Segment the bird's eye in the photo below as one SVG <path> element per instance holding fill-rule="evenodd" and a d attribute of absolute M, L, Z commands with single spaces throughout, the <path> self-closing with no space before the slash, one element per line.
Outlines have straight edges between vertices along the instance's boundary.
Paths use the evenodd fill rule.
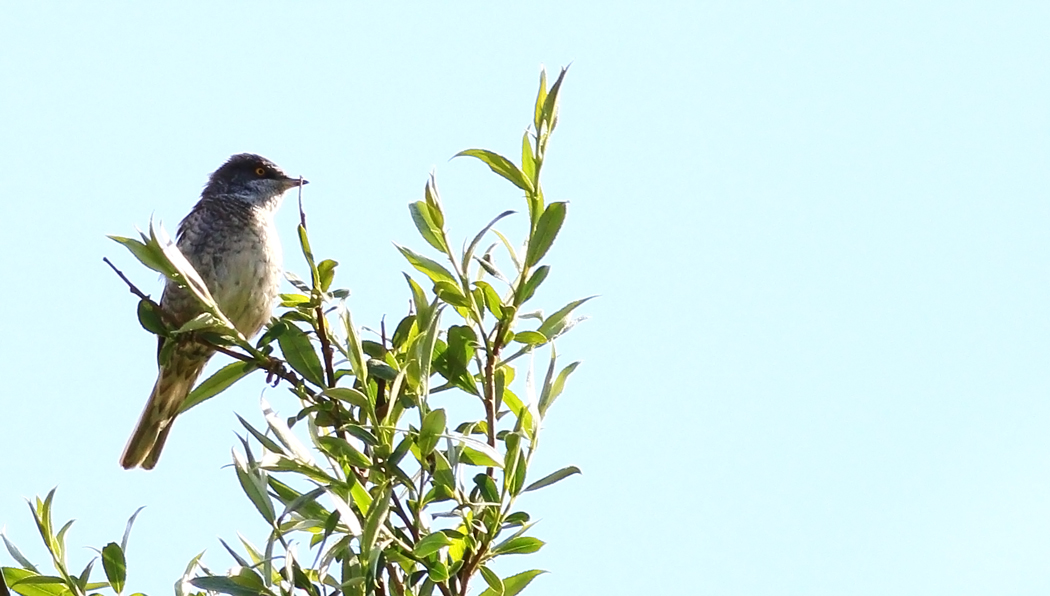
<path fill-rule="evenodd" d="M 264 177 L 267 173 L 266 169 L 262 167 L 258 167 L 254 171 L 256 175 L 260 177 Z"/>

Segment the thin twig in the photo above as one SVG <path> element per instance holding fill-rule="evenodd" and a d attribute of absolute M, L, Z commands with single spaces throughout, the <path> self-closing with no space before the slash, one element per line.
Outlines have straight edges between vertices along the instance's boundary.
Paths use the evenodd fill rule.
<path fill-rule="evenodd" d="M 103 261 L 127 284 L 131 293 L 143 300 L 147 300 L 152 302 L 151 298 L 136 287 L 107 257 L 103 257 Z"/>
<path fill-rule="evenodd" d="M 392 493 L 392 501 L 395 507 L 394 511 L 405 524 L 412 534 L 414 540 L 418 542 L 420 538 L 419 530 L 406 513 L 396 493 Z"/>
<path fill-rule="evenodd" d="M 304 180 L 302 176 L 299 177 L 298 196 L 298 205 L 300 214 L 301 224 L 306 229 L 306 216 L 304 211 L 302 198 L 303 194 L 303 184 Z"/>

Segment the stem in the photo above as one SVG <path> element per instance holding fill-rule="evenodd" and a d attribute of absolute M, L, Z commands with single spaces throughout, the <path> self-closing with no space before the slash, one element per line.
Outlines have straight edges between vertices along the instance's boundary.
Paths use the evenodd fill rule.
<path fill-rule="evenodd" d="M 334 353 L 328 335 L 327 326 L 322 304 L 318 304 L 316 308 L 316 316 L 317 322 L 316 331 L 321 345 L 325 368 L 327 387 L 335 387 L 336 383 L 333 360 Z M 313 288 L 317 292 L 317 288 Z"/>
<path fill-rule="evenodd" d="M 504 333 L 504 324 L 502 320 L 496 325 L 496 332 L 486 357 L 483 376 L 484 388 L 484 405 L 486 417 L 486 427 L 487 443 L 491 448 L 496 448 L 496 403 L 494 373 L 496 364 L 499 358 L 499 354 L 502 347 L 502 337 Z M 486 473 L 490 478 L 494 478 L 494 471 L 493 467 L 488 467 Z"/>
<path fill-rule="evenodd" d="M 387 571 L 387 575 L 391 583 L 393 588 L 392 592 L 397 594 L 400 596 L 404 596 L 405 592 L 404 586 L 399 580 L 396 574 L 396 569 L 389 562 L 386 567 Z"/>

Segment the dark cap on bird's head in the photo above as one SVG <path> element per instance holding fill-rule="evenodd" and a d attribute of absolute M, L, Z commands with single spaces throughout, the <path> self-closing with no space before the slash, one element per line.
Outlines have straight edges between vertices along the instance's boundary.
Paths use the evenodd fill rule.
<path fill-rule="evenodd" d="M 262 203 L 279 196 L 289 189 L 307 184 L 306 180 L 290 177 L 273 162 L 259 155 L 247 153 L 233 155 L 211 175 L 202 195 L 229 195 L 255 203 Z"/>

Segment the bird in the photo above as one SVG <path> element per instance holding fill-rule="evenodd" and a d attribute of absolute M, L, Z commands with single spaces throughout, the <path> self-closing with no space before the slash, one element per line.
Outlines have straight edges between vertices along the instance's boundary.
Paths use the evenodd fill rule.
<path fill-rule="evenodd" d="M 286 191 L 307 184 L 306 179 L 290 177 L 271 161 L 256 154 L 244 153 L 232 156 L 211 174 L 199 200 L 178 227 L 176 245 L 204 281 L 220 309 L 240 333 L 249 338 L 256 334 L 270 319 L 282 275 L 282 252 L 274 218 Z M 159 365 L 157 380 L 119 462 L 124 469 L 139 467 L 149 470 L 156 466 L 165 442 L 184 401 L 214 350 L 191 339 L 179 339 L 166 362 Z M 203 311 L 191 292 L 168 280 L 159 304 L 171 323 L 179 327 Z M 158 351 L 166 340 L 161 336 Z"/>

